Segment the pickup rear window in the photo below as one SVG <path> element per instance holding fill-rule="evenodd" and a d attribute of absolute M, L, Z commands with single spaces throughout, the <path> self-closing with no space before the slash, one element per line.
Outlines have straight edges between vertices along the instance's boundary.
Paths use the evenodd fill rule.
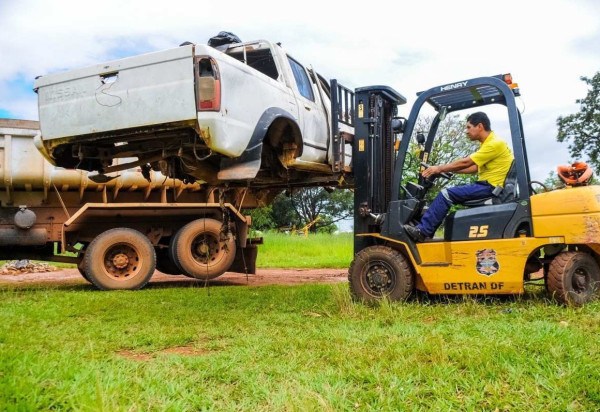
<path fill-rule="evenodd" d="M 239 47 L 232 49 L 225 52 L 230 56 L 242 62 L 268 76 L 276 80 L 278 79 L 279 75 L 272 55 L 270 49 L 263 49 L 240 51 Z"/>

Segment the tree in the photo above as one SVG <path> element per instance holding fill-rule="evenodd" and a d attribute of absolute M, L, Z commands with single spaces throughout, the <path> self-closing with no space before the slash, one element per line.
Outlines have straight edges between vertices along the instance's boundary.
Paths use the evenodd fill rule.
<path fill-rule="evenodd" d="M 311 232 L 324 231 L 330 232 L 336 229 L 335 223 L 352 216 L 353 212 L 353 195 L 350 190 L 342 189 L 337 189 L 331 190 L 319 187 L 311 187 L 294 190 L 288 198 L 280 194 L 273 205 L 273 210 L 274 220 L 284 226 L 290 224 L 294 225 L 298 228 L 307 224 L 313 223 L 309 229 Z"/>
<path fill-rule="evenodd" d="M 557 120 L 558 131 L 557 140 L 560 142 L 569 142 L 568 148 L 571 156 L 576 159 L 584 155 L 588 156 L 590 164 L 594 166 L 597 170 L 600 170 L 600 70 L 591 78 L 583 76 L 580 79 L 590 87 L 586 97 L 582 99 L 577 99 L 576 103 L 580 104 L 580 112 L 566 116 L 560 116 Z"/>
<path fill-rule="evenodd" d="M 331 233 L 336 229 L 335 223 L 353 216 L 353 195 L 351 191 L 346 189 L 328 189 L 311 187 L 296 189 L 290 193 L 281 193 L 276 197 L 271 205 L 261 208 L 254 209 L 247 212 L 252 216 L 252 228 L 259 230 L 301 228 L 307 224 L 314 222 L 309 229 L 312 232 L 322 231 Z"/>
<path fill-rule="evenodd" d="M 252 221 L 252 229 L 263 231 L 264 230 L 274 229 L 276 226 L 275 222 L 272 216 L 272 205 L 245 211 L 243 212 L 251 215 Z"/>

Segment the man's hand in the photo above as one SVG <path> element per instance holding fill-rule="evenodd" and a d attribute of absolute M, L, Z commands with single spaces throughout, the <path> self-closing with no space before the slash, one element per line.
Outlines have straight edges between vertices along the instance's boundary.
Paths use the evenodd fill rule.
<path fill-rule="evenodd" d="M 438 175 L 443 172 L 441 166 L 430 166 L 422 172 L 422 176 L 425 178 L 428 178 L 435 175 Z"/>
<path fill-rule="evenodd" d="M 427 167 L 421 174 L 424 178 L 428 178 L 435 175 L 439 175 L 443 173 L 449 174 L 454 173 L 469 174 L 473 174 L 478 172 L 478 168 L 477 166 L 470 157 L 466 157 L 447 164 Z"/>

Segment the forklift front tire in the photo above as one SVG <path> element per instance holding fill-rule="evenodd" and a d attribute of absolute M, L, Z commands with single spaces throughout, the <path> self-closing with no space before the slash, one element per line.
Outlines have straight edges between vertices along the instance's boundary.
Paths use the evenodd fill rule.
<path fill-rule="evenodd" d="M 349 269 L 348 278 L 351 292 L 354 298 L 360 301 L 371 303 L 386 298 L 392 301 L 402 301 L 408 299 L 414 288 L 414 273 L 408 261 L 403 254 L 396 250 L 386 246 L 370 246 L 357 253 Z"/>

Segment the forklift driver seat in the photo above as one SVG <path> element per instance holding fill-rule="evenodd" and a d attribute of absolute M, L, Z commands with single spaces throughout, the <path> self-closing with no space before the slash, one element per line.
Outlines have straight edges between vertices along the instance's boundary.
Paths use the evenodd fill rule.
<path fill-rule="evenodd" d="M 517 198 L 517 175 L 515 165 L 515 161 L 513 160 L 505 178 L 503 187 L 498 185 L 493 191 L 490 197 L 482 199 L 472 200 L 462 203 L 464 206 L 473 207 L 504 203 L 512 201 Z"/>

